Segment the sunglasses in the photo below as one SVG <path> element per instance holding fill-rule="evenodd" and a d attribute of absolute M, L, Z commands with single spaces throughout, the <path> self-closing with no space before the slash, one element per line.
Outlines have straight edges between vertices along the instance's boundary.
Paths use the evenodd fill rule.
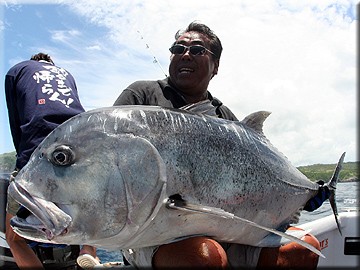
<path fill-rule="evenodd" d="M 206 54 L 206 52 L 208 52 L 214 55 L 215 55 L 213 52 L 201 45 L 195 45 L 187 46 L 180 44 L 176 44 L 169 48 L 169 49 L 172 54 L 184 54 L 188 49 L 190 53 L 191 54 L 195 56 L 202 56 Z"/>

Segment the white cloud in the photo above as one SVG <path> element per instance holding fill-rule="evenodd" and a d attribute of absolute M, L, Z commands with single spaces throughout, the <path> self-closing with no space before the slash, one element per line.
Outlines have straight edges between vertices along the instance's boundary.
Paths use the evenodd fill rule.
<path fill-rule="evenodd" d="M 91 51 L 94 50 L 98 50 L 98 51 L 102 50 L 100 45 L 96 44 L 97 45 L 92 45 L 85 48 Z"/>
<path fill-rule="evenodd" d="M 52 39 L 55 41 L 64 43 L 68 43 L 69 44 L 73 39 L 74 38 L 79 36 L 80 34 L 80 32 L 76 30 L 66 30 L 68 31 L 60 30 L 54 30 L 49 32 L 53 33 L 52 34 Z"/>
<path fill-rule="evenodd" d="M 64 2 L 68 2 L 65 0 L 0 0 L 0 4 L 3 4 L 7 6 L 12 5 L 29 4 L 59 4 Z"/>
<path fill-rule="evenodd" d="M 355 115 L 355 60 L 356 42 L 354 14 L 355 3 L 350 1 L 253 1 L 228 1 L 224 2 L 192 1 L 185 0 L 181 2 L 163 1 L 109 1 L 104 5 L 94 1 L 88 1 L 85 9 L 82 1 L 78 1 L 74 8 L 83 16 L 88 16 L 92 21 L 108 28 L 111 41 L 116 43 L 128 53 L 124 64 L 138 63 L 138 56 L 146 54 L 145 44 L 149 44 L 153 52 L 167 69 L 169 53 L 167 49 L 173 40 L 176 30 L 186 27 L 190 21 L 199 20 L 207 24 L 219 35 L 224 47 L 219 73 L 210 85 L 210 90 L 236 113 L 240 119 L 256 110 L 269 110 L 273 112 L 265 124 L 265 132 L 275 146 L 285 153 L 294 164 L 325 162 L 335 162 L 342 151 L 348 151 L 348 159 L 356 160 L 354 144 L 356 140 Z M 141 70 L 134 79 L 143 79 L 154 73 Z M 118 57 L 124 57 L 120 48 Z M 140 40 L 138 31 L 141 31 Z"/>

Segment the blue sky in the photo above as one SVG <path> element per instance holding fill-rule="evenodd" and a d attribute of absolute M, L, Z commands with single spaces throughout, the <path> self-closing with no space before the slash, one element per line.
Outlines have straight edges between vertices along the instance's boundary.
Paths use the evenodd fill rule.
<path fill-rule="evenodd" d="M 356 161 L 356 28 L 355 1 L 309 0 L 295 1 L 277 0 L 257 1 L 233 0 L 221 1 L 185 0 L 180 2 L 164 0 L 102 1 L 91 0 L 35 1 L 0 1 L 1 14 L 0 27 L 2 39 L 1 50 L 1 77 L 3 81 L 8 68 L 40 51 L 51 54 L 56 64 L 71 72 L 76 79 L 80 97 L 86 110 L 102 107 L 111 106 L 123 89 L 135 80 L 146 79 L 162 79 L 167 71 L 170 54 L 168 50 L 177 30 L 186 27 L 192 20 L 198 20 L 210 26 L 220 38 L 224 48 L 218 75 L 210 82 L 209 91 L 221 100 L 241 119 L 254 111 L 267 110 L 273 112 L 264 125 L 265 133 L 275 146 L 287 156 L 294 165 L 304 165 L 318 163 L 335 163 L 343 151 L 348 152 L 345 161 Z M 0 153 L 14 151 L 8 123 L 3 85 L 0 92 L 1 114 L 1 138 Z"/>

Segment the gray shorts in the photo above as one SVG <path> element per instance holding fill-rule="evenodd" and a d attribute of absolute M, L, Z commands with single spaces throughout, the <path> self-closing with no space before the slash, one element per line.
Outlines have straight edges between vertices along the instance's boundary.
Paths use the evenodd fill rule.
<path fill-rule="evenodd" d="M 259 257 L 261 251 L 261 247 L 257 247 L 245 245 L 229 243 L 220 243 L 224 249 L 227 255 L 228 261 L 230 268 L 237 268 L 241 267 L 248 268 L 256 268 Z M 159 246 L 154 247 L 149 247 L 136 249 L 122 250 L 123 254 L 127 261 L 133 266 L 139 268 L 152 268 L 152 258 Z"/>

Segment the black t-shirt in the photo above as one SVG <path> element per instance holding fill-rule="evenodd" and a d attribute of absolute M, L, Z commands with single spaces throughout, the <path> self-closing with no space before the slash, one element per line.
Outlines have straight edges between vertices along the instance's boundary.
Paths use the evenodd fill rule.
<path fill-rule="evenodd" d="M 115 102 L 113 106 L 124 105 L 148 105 L 159 106 L 167 108 L 180 108 L 188 104 L 182 94 L 169 84 L 168 78 L 167 78 L 163 80 L 153 81 L 137 81 L 128 86 L 120 95 Z M 230 120 L 236 121 L 238 120 L 234 114 L 227 107 L 223 105 L 221 101 L 215 98 L 208 91 L 208 98 L 216 109 L 216 113 L 222 118 Z"/>

